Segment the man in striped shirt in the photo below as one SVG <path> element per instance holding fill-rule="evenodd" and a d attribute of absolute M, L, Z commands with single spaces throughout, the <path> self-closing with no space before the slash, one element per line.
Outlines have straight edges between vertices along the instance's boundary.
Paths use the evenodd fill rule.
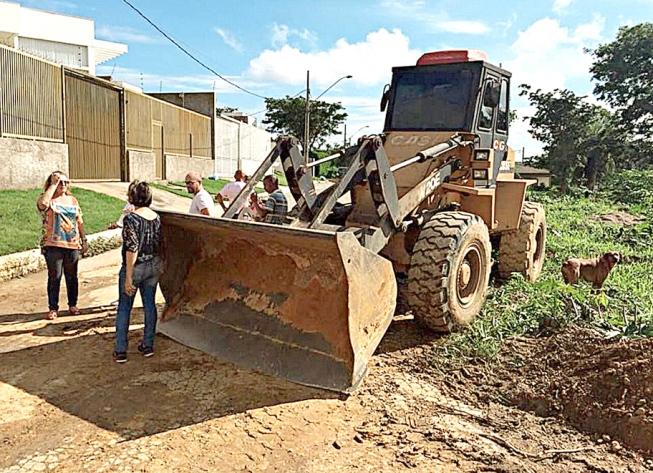
<path fill-rule="evenodd" d="M 269 194 L 266 202 L 261 204 L 255 192 L 251 195 L 252 205 L 258 216 L 264 223 L 276 224 L 280 225 L 284 223 L 287 213 L 287 200 L 282 191 L 279 189 L 278 180 L 274 175 L 268 175 L 263 180 L 263 184 L 265 191 Z"/>

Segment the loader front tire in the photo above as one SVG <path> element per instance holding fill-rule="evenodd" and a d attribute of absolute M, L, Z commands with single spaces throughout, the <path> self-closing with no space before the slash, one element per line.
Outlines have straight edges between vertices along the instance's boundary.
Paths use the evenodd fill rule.
<path fill-rule="evenodd" d="M 529 281 L 533 282 L 538 278 L 542 270 L 545 255 L 546 237 L 547 228 L 544 209 L 541 204 L 526 201 L 523 205 L 519 228 L 502 235 L 499 244 L 498 269 L 499 276 L 505 280 L 515 273 L 521 274 Z"/>
<path fill-rule="evenodd" d="M 412 252 L 406 295 L 407 301 L 417 323 L 431 330 L 448 333 L 458 326 L 468 325 L 479 312 L 486 298 L 491 266 L 491 246 L 487 227 L 480 217 L 466 212 L 453 211 L 438 213 L 423 226 Z"/>

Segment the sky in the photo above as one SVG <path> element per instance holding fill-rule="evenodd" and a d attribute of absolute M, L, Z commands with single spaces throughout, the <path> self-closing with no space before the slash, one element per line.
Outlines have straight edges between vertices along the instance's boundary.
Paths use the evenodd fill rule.
<path fill-rule="evenodd" d="M 509 145 L 531 157 L 541 151 L 541 144 L 529 136 L 526 118 L 532 111 L 524 98 L 518 97 L 518 85 L 522 83 L 547 91 L 557 88 L 568 88 L 578 94 L 591 96 L 593 87 L 589 70 L 592 58 L 586 50 L 613 40 L 620 26 L 653 21 L 653 0 L 505 0 L 501 2 L 473 0 L 330 0 L 312 1 L 284 0 L 214 1 L 130 0 L 137 8 L 214 70 L 251 92 L 264 97 L 280 97 L 298 94 L 305 88 L 306 71 L 310 70 L 311 96 L 316 97 L 342 76 L 352 75 L 329 90 L 321 99 L 342 102 L 348 114 L 347 131 L 354 137 L 383 131 L 383 114 L 378 110 L 383 85 L 390 82 L 392 66 L 413 65 L 423 52 L 451 49 L 480 49 L 488 54 L 489 61 L 512 72 L 511 108 L 517 110 L 518 120 L 511 125 Z M 25 6 L 94 19 L 97 38 L 128 44 L 128 53 L 98 67 L 97 72 L 144 88 L 145 92 L 172 91 L 216 91 L 218 106 L 230 106 L 263 120 L 265 107 L 263 99 L 236 89 L 192 61 L 120 0 L 14 0 Z M 342 136 L 334 136 L 331 141 L 342 140 Z"/>

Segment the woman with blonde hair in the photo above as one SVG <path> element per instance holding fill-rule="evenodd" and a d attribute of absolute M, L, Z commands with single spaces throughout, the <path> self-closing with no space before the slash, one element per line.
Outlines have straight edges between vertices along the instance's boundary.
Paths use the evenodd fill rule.
<path fill-rule="evenodd" d="M 47 287 L 49 311 L 47 315 L 48 320 L 57 319 L 59 307 L 59 296 L 62 273 L 65 278 L 66 283 L 69 311 L 72 316 L 81 313 L 77 307 L 78 295 L 78 262 L 81 256 L 79 252 L 85 253 L 88 248 L 81 209 L 77 200 L 70 192 L 70 181 L 64 172 L 56 171 L 48 176 L 44 185 L 44 189 L 37 201 L 37 207 L 42 216 L 43 226 L 43 233 L 41 243 L 42 252 L 45 256 L 48 272 L 48 280 Z"/>

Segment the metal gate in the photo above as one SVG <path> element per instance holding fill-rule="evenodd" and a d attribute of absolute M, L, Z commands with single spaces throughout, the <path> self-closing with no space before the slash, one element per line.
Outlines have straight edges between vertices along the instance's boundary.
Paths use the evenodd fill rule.
<path fill-rule="evenodd" d="M 65 119 L 66 141 L 69 151 L 69 167 L 70 177 L 76 179 L 121 179 L 124 173 L 123 166 L 123 149 L 121 115 L 122 100 L 121 89 L 105 81 L 78 74 L 73 71 L 65 70 Z"/>
<path fill-rule="evenodd" d="M 161 180 L 164 176 L 164 156 L 163 127 L 161 123 L 152 122 L 152 150 L 154 155 L 155 163 L 155 176 Z"/>

